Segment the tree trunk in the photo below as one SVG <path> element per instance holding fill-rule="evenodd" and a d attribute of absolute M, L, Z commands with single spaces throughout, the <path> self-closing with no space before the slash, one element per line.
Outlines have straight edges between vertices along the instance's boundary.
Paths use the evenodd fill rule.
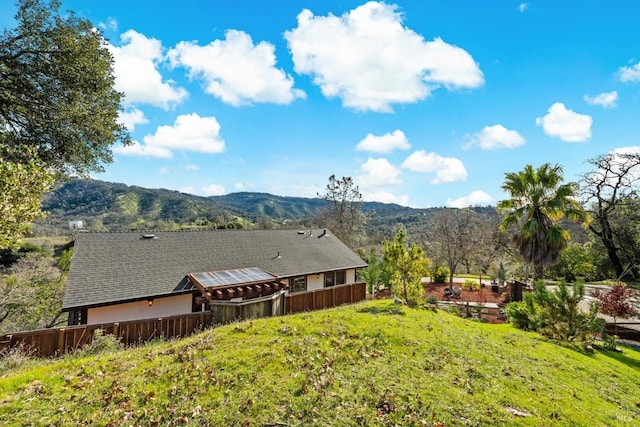
<path fill-rule="evenodd" d="M 408 306 L 409 303 L 407 289 L 407 285 L 405 280 L 402 281 L 403 286 L 403 290 L 405 302 Z"/>
<path fill-rule="evenodd" d="M 616 273 L 616 278 L 621 278 L 624 273 L 624 269 L 620 260 L 614 240 L 612 231 L 607 217 L 602 217 L 597 219 L 601 227 L 601 232 L 599 232 L 590 226 L 589 229 L 600 238 L 607 252 L 609 258 Z"/>
<path fill-rule="evenodd" d="M 537 264 L 533 264 L 533 276 L 532 281 L 534 284 L 537 280 L 542 279 L 544 267 L 541 263 Z"/>

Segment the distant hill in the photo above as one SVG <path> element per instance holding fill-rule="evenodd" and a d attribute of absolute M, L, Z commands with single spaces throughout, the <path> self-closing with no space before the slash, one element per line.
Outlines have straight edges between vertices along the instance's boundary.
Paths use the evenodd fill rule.
<path fill-rule="evenodd" d="M 234 221 L 244 220 L 244 212 L 232 206 L 226 205 L 217 200 L 163 189 L 152 189 L 94 180 L 73 180 L 57 187 L 47 195 L 43 203 L 43 209 L 49 213 L 46 219 L 37 224 L 41 228 L 58 228 L 67 229 L 69 220 L 82 220 L 87 228 L 97 231 L 117 231 L 133 229 L 174 229 L 178 224 L 187 225 L 213 226 L 219 224 L 224 225 Z"/>
<path fill-rule="evenodd" d="M 318 198 L 310 198 L 278 196 L 266 193 L 246 192 L 238 192 L 220 196 L 212 196 L 211 199 L 255 217 L 266 216 L 278 221 L 287 220 L 298 220 L 313 216 L 324 203 L 324 201 Z"/>
<path fill-rule="evenodd" d="M 49 213 L 48 217 L 36 224 L 35 231 L 41 234 L 56 234 L 68 232 L 69 220 L 83 220 L 84 227 L 93 231 L 164 230 L 191 228 L 247 227 L 276 226 L 322 226 L 313 222 L 317 211 L 325 202 L 319 198 L 311 198 L 280 196 L 265 193 L 241 192 L 218 196 L 204 197 L 163 189 L 153 189 L 95 180 L 74 180 L 58 186 L 48 194 L 43 203 L 43 209 Z M 392 204 L 376 202 L 365 202 L 362 209 L 367 215 L 368 234 L 376 240 L 391 237 L 400 223 L 410 230 L 422 228 L 433 214 L 443 208 L 418 209 Z M 493 212 L 493 208 L 475 208 L 480 212 Z"/>

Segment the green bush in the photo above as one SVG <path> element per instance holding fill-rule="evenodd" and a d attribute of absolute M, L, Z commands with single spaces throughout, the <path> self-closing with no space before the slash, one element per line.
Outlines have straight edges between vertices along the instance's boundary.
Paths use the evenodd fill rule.
<path fill-rule="evenodd" d="M 463 284 L 462 288 L 467 290 L 472 291 L 480 289 L 480 284 L 474 280 L 472 279 L 466 279 Z"/>
<path fill-rule="evenodd" d="M 92 341 L 77 351 L 77 354 L 83 357 L 87 355 L 94 355 L 115 352 L 123 349 L 124 347 L 119 337 L 111 334 L 105 334 L 102 329 L 96 329 L 94 332 Z"/>
<path fill-rule="evenodd" d="M 523 302 L 515 302 L 508 305 L 506 310 L 510 323 L 521 329 L 536 331 L 551 338 L 561 341 L 588 341 L 592 334 L 600 334 L 604 328 L 604 320 L 597 318 L 598 310 L 597 304 L 592 303 L 587 313 L 583 312 L 577 304 L 584 298 L 584 284 L 578 283 L 574 285 L 572 291 L 563 281 L 558 285 L 556 290 L 552 292 L 548 291 L 544 282 L 539 282 L 534 285 L 534 292 L 524 294 Z"/>
<path fill-rule="evenodd" d="M 428 305 L 433 307 L 437 306 L 438 300 L 436 296 L 434 295 L 429 295 L 426 299 L 427 306 Z"/>
<path fill-rule="evenodd" d="M 450 272 L 448 268 L 444 266 L 435 266 L 431 271 L 431 276 L 434 283 L 443 283 L 447 282 Z"/>
<path fill-rule="evenodd" d="M 533 314 L 530 308 L 530 305 L 525 301 L 520 302 L 513 302 L 508 305 L 505 310 L 508 318 L 508 321 L 516 327 L 523 330 L 536 330 L 536 327 L 533 321 Z"/>

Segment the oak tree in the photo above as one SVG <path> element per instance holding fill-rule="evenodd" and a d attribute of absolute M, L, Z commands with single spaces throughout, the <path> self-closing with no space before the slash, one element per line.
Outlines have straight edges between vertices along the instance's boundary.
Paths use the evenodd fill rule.
<path fill-rule="evenodd" d="M 452 288 L 453 284 L 453 277 L 459 265 L 465 260 L 470 258 L 472 253 L 477 249 L 479 233 L 476 232 L 478 224 L 476 213 L 470 209 L 464 209 L 448 208 L 440 211 L 434 215 L 429 224 L 427 230 L 429 254 L 431 258 L 448 267 L 449 273 L 449 287 Z M 485 248 L 488 250 L 493 250 L 493 248 Z"/>
<path fill-rule="evenodd" d="M 635 279 L 640 278 L 640 234 L 639 230 L 640 218 L 637 211 L 640 206 L 639 194 L 637 190 L 640 179 L 640 153 L 610 153 L 588 161 L 596 168 L 583 177 L 581 192 L 585 204 L 592 218 L 589 229 L 602 243 L 604 247 L 618 279 L 630 274 Z"/>
<path fill-rule="evenodd" d="M 53 175 L 45 169 L 44 165 L 34 157 L 19 163 L 10 161 L 0 157 L 0 208 L 0 248 L 5 248 L 10 246 L 21 236 L 28 232 L 31 227 L 31 222 L 43 216 L 41 209 L 41 198 L 43 193 L 47 191 L 53 180 Z"/>
<path fill-rule="evenodd" d="M 125 127 L 117 121 L 123 95 L 114 89 L 115 76 L 113 72 L 112 59 L 102 35 L 89 21 L 78 17 L 72 11 L 61 15 L 58 11 L 60 4 L 58 0 L 18 0 L 17 28 L 7 29 L 0 35 L 0 140 L 3 158 L 19 162 L 32 154 L 23 147 L 33 147 L 39 159 L 58 172 L 85 175 L 93 171 L 101 171 L 104 163 L 112 162 L 111 146 L 116 142 L 129 143 L 130 139 Z"/>
<path fill-rule="evenodd" d="M 104 164 L 112 161 L 111 146 L 116 143 L 130 144 L 130 138 L 124 126 L 117 121 L 123 95 L 115 90 L 112 59 L 102 35 L 88 20 L 77 17 L 73 12 L 59 14 L 60 3 L 56 0 L 17 0 L 16 28 L 7 28 L 0 35 L 0 158 L 3 170 L 9 172 L 0 174 L 0 188 L 13 189 L 11 197 L 4 199 L 0 223 L 0 245 L 24 232 L 30 222 L 38 216 L 38 194 L 49 188 L 51 173 L 86 176 L 93 171 L 102 171 Z"/>

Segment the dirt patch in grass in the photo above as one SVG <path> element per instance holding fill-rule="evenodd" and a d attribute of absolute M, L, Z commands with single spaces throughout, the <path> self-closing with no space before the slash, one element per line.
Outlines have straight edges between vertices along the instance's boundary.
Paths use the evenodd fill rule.
<path fill-rule="evenodd" d="M 445 297 L 445 290 L 449 285 L 445 283 L 430 283 L 425 285 L 425 298 L 431 295 L 435 295 L 439 301 L 481 302 L 482 303 L 496 303 L 500 304 L 505 302 L 505 297 L 499 292 L 492 292 L 490 284 L 486 287 L 482 287 L 478 290 L 468 291 L 470 290 L 461 289 L 460 298 Z M 462 287 L 459 284 L 454 283 L 454 286 Z"/>

